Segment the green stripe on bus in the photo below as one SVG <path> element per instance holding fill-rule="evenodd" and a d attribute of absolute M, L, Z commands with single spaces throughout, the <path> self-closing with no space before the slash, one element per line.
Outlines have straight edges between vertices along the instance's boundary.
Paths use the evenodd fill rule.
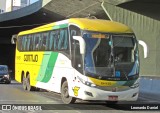
<path fill-rule="evenodd" d="M 47 83 L 50 79 L 52 75 L 53 70 L 58 56 L 58 52 L 52 52 L 54 53 L 49 52 L 45 52 L 44 55 L 41 67 L 40 68 L 39 74 L 37 78 L 37 80 L 43 82 Z"/>
<path fill-rule="evenodd" d="M 55 53 L 51 53 L 48 63 L 47 67 L 45 71 L 45 78 L 43 78 L 42 82 L 43 82 L 47 83 L 51 78 L 53 70 L 55 66 L 56 61 L 58 56 L 58 54 L 56 51 Z"/>
<path fill-rule="evenodd" d="M 53 26 L 53 29 L 57 29 L 64 28 L 68 27 L 68 24 L 61 24 L 63 25 L 59 25 Z"/>

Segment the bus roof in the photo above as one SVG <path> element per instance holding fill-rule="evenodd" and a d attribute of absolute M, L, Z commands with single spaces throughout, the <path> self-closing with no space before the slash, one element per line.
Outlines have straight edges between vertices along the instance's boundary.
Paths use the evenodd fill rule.
<path fill-rule="evenodd" d="M 77 19 L 70 19 L 70 23 L 72 23 L 77 24 L 80 28 L 84 30 L 97 31 L 105 32 L 116 33 L 132 33 L 133 31 L 127 26 L 123 24 L 116 22 L 107 20 L 95 19 L 79 18 Z"/>
<path fill-rule="evenodd" d="M 64 28 L 68 26 L 68 24 L 73 24 L 77 26 L 81 29 L 83 30 L 94 31 L 106 32 L 113 33 L 132 33 L 133 31 L 127 26 L 123 24 L 117 22 L 106 20 L 96 19 L 80 18 L 73 18 L 65 20 L 52 23 L 45 25 L 29 30 L 20 32 L 19 35 L 23 35 L 30 34 L 34 33 L 47 31 L 55 29 Z"/>

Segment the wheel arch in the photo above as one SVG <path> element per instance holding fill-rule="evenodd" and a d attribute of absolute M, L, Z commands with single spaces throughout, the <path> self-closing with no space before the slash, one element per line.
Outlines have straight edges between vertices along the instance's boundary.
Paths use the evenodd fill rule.
<path fill-rule="evenodd" d="M 26 73 L 26 77 L 28 77 L 30 73 L 27 71 Z"/>
<path fill-rule="evenodd" d="M 63 83 L 63 82 L 68 80 L 64 77 L 62 77 L 61 82 L 61 88 Z"/>

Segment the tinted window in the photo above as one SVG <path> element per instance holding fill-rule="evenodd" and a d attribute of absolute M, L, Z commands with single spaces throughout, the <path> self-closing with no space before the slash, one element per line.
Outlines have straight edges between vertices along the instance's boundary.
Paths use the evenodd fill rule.
<path fill-rule="evenodd" d="M 66 28 L 64 29 L 63 29 L 51 31 L 41 33 L 37 33 L 28 35 L 20 36 L 18 39 L 18 43 L 17 47 L 19 51 L 62 51 L 68 53 L 69 53 L 69 42 L 68 29 Z"/>

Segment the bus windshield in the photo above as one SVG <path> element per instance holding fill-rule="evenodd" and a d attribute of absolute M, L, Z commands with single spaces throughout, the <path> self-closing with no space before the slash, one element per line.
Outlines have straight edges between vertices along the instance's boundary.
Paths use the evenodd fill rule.
<path fill-rule="evenodd" d="M 86 45 L 86 50 L 84 58 L 84 64 L 85 64 L 84 68 L 86 73 L 91 75 L 88 76 L 93 76 L 98 75 L 103 76 L 114 77 L 114 75 L 116 64 L 118 65 L 121 64 L 121 65 L 126 64 L 130 64 L 127 66 L 131 66 L 135 62 L 136 56 L 135 57 L 136 49 L 136 45 L 133 36 L 117 35 L 105 34 L 97 33 L 87 33 L 83 35 Z M 124 66 L 123 67 L 124 69 Z"/>
<path fill-rule="evenodd" d="M 113 39 L 113 46 L 114 52 L 115 62 L 119 63 L 121 62 L 125 63 L 123 62 L 134 62 L 135 60 L 135 55 L 134 57 L 135 53 L 136 45 L 133 39 L 133 37 L 129 36 L 118 36 L 114 35 L 112 39 Z"/>

